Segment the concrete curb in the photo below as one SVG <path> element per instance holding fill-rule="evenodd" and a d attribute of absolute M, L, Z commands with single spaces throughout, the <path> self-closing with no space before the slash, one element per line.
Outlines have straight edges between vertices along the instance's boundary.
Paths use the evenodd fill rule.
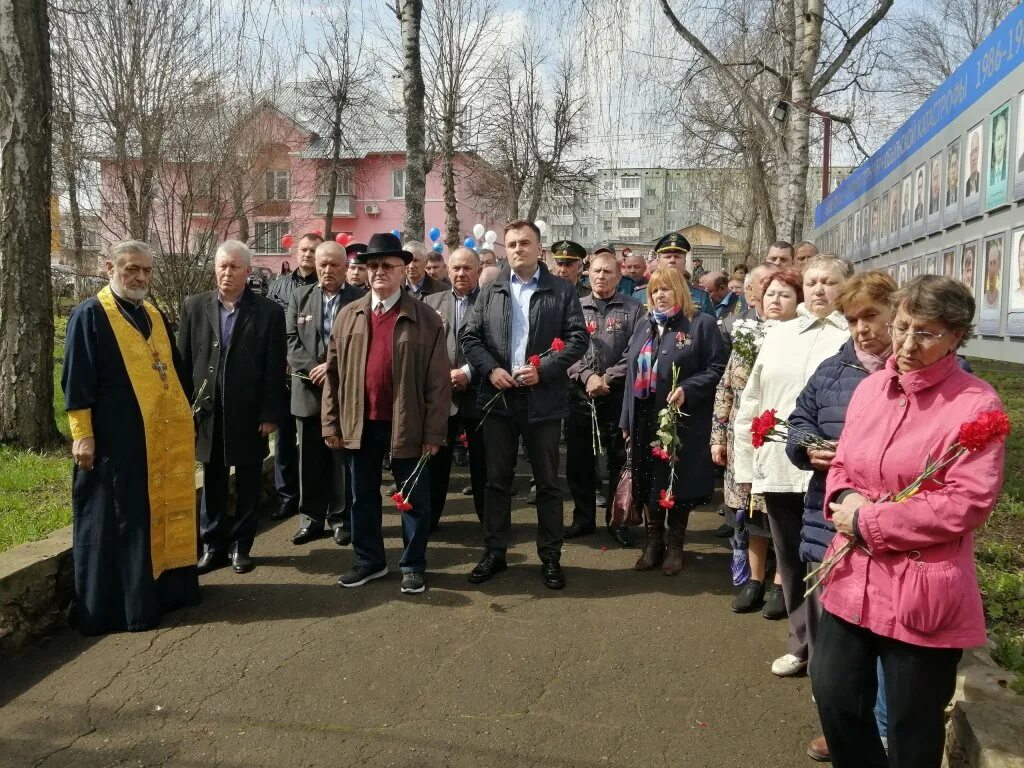
<path fill-rule="evenodd" d="M 943 764 L 944 768 L 1024 768 L 1024 698 L 1009 688 L 1017 674 L 998 666 L 991 656 L 993 645 L 991 639 L 985 647 L 966 651 L 958 672 L 957 687 L 947 728 L 946 758 Z"/>
<path fill-rule="evenodd" d="M 53 532 L 43 539 L 20 545 L 0 554 L 0 658 L 21 651 L 36 640 L 66 625 L 74 599 L 74 588 L 72 546 L 72 527 L 68 526 Z M 274 457 L 269 455 L 264 461 L 263 473 L 264 485 L 273 490 L 274 470 Z M 203 488 L 203 476 L 200 470 L 195 477 L 197 505 Z M 233 483 L 229 490 L 229 497 L 234 498 Z"/>

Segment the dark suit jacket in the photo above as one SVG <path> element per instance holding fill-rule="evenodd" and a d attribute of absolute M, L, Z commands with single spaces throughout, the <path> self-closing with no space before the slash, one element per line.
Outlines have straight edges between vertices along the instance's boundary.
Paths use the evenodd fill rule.
<path fill-rule="evenodd" d="M 405 290 L 412 296 L 422 301 L 428 296 L 450 291 L 451 287 L 427 274 L 424 276 L 421 289 L 417 292 L 412 291 L 407 280 L 405 286 Z"/>
<path fill-rule="evenodd" d="M 278 305 L 246 288 L 239 301 L 229 346 L 223 351 L 221 342 L 218 291 L 212 291 L 190 297 L 184 301 L 178 331 L 177 344 L 185 368 L 184 372 L 198 398 L 196 404 L 196 451 L 198 460 L 208 463 L 216 450 L 224 450 L 223 461 L 228 466 L 258 463 L 268 454 L 267 438 L 259 436 L 259 424 L 266 422 L 280 424 L 286 415 L 284 397 L 285 359 L 285 339 L 284 318 Z M 215 398 L 219 398 L 222 409 L 223 446 L 214 445 Z"/>
<path fill-rule="evenodd" d="M 461 345 L 462 331 L 479 294 L 479 289 L 475 289 L 468 297 L 466 309 L 462 317 L 463 326 L 456 328 L 456 301 L 451 290 L 425 297 L 423 303 L 437 311 L 441 318 L 445 329 L 448 355 L 451 368 L 459 368 L 469 364 Z M 459 411 L 465 415 L 476 415 L 477 409 L 475 401 L 479 393 L 480 377 L 473 371 L 471 375 L 471 383 L 465 392 L 453 393 L 453 400 Z"/>
<path fill-rule="evenodd" d="M 291 412 L 294 416 L 307 417 L 320 415 L 322 390 L 306 378 L 302 378 L 296 374 L 306 377 L 311 369 L 326 361 L 329 338 L 323 337 L 321 329 L 321 319 L 323 307 L 323 291 L 318 284 L 296 288 L 292 294 L 286 316 L 287 361 L 292 370 Z M 345 283 L 340 292 L 338 312 L 346 305 L 364 296 L 366 291 Z"/>

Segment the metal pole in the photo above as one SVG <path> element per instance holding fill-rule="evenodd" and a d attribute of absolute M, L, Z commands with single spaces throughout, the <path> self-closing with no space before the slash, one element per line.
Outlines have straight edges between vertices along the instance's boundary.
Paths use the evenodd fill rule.
<path fill-rule="evenodd" d="M 822 183 L 822 201 L 828 196 L 830 189 L 830 163 L 831 141 L 831 128 L 832 122 L 831 117 L 823 116 L 824 129 L 823 150 Z"/>

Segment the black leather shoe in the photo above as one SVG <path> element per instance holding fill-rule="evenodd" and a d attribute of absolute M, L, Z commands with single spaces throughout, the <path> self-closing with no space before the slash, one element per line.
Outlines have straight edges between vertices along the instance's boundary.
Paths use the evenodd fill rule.
<path fill-rule="evenodd" d="M 298 510 L 298 506 L 296 502 L 292 501 L 282 503 L 278 510 L 274 512 L 270 515 L 270 520 L 274 521 L 278 521 L 286 519 L 296 514 Z"/>
<path fill-rule="evenodd" d="M 206 574 L 227 564 L 227 557 L 222 553 L 211 550 L 207 550 L 201 556 L 197 564 L 197 570 L 199 574 Z"/>
<path fill-rule="evenodd" d="M 292 538 L 292 544 L 299 545 L 305 544 L 319 538 L 323 535 L 323 531 L 308 527 L 300 528 Z"/>
<path fill-rule="evenodd" d="M 765 587 L 763 582 L 751 579 L 746 582 L 746 583 L 731 605 L 731 611 L 738 613 L 749 613 L 755 611 L 762 605 L 764 596 Z"/>
<path fill-rule="evenodd" d="M 235 552 L 231 557 L 232 570 L 237 574 L 242 574 L 247 573 L 253 570 L 254 564 L 252 559 L 247 553 Z"/>
<path fill-rule="evenodd" d="M 633 542 L 628 527 L 609 527 L 609 532 L 612 537 L 620 546 L 629 548 L 633 546 Z"/>
<path fill-rule="evenodd" d="M 735 531 L 732 525 L 723 522 L 714 532 L 714 536 L 718 538 L 729 539 L 734 535 Z"/>
<path fill-rule="evenodd" d="M 762 612 L 764 618 L 770 620 L 780 620 L 785 619 L 788 615 L 785 604 L 782 587 L 774 584 L 768 588 L 765 599 L 765 603 Z"/>
<path fill-rule="evenodd" d="M 481 560 L 468 576 L 469 583 L 479 584 L 487 581 L 493 577 L 498 573 L 507 569 L 507 562 L 505 558 L 493 552 L 487 551 L 484 555 Z"/>
<path fill-rule="evenodd" d="M 595 523 L 576 520 L 569 527 L 565 529 L 564 538 L 569 539 L 573 539 L 594 533 L 596 529 Z"/>
<path fill-rule="evenodd" d="M 352 540 L 350 532 L 342 526 L 338 525 L 333 527 L 333 537 L 336 544 L 340 546 L 346 546 L 350 544 Z"/>
<path fill-rule="evenodd" d="M 544 583 L 549 589 L 558 590 L 563 589 L 566 585 L 566 581 L 558 560 L 554 559 L 547 559 L 542 562 L 541 570 Z"/>

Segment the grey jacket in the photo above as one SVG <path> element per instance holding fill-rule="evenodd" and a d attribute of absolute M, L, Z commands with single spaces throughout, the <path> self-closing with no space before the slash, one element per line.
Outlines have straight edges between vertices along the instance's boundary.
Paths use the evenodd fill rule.
<path fill-rule="evenodd" d="M 444 326 L 450 367 L 454 369 L 469 364 L 461 344 L 462 332 L 479 295 L 479 289 L 475 289 L 467 298 L 467 305 L 463 318 L 462 328 L 456 328 L 456 304 L 452 289 L 424 297 L 423 303 L 436 311 L 440 317 Z M 476 400 L 479 394 L 480 384 L 480 377 L 473 371 L 469 387 L 463 392 L 453 393 L 453 401 L 460 413 L 473 416 L 477 411 Z"/>

